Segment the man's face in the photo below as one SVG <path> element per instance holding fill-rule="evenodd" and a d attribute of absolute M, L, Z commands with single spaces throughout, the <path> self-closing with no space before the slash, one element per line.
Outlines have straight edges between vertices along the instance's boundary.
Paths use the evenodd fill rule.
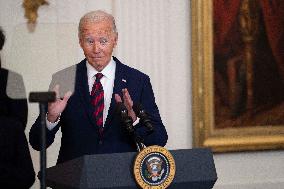
<path fill-rule="evenodd" d="M 112 22 L 109 20 L 101 20 L 103 21 L 95 22 L 85 23 L 82 28 L 80 36 L 80 45 L 84 52 L 85 56 L 90 64 L 98 71 L 102 71 L 107 65 L 111 59 L 112 54 L 113 50 L 117 43 L 117 34 L 113 31 L 112 26 Z"/>

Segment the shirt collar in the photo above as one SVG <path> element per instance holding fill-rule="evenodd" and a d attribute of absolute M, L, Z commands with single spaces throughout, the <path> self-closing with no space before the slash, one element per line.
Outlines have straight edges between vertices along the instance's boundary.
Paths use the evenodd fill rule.
<path fill-rule="evenodd" d="M 113 59 L 112 57 L 110 61 L 107 65 L 101 72 L 104 76 L 105 77 L 109 79 L 114 79 L 115 73 L 116 64 L 114 60 Z M 86 63 L 88 78 L 90 79 L 94 77 L 98 72 L 94 67 L 89 64 L 87 60 L 86 59 Z"/>

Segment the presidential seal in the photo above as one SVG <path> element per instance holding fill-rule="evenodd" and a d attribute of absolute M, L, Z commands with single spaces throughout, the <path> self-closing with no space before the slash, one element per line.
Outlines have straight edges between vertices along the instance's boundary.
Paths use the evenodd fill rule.
<path fill-rule="evenodd" d="M 154 145 L 156 146 L 150 146 L 143 149 L 136 157 L 134 164 L 134 173 L 135 179 L 139 186 L 144 189 L 146 188 L 157 189 L 162 189 L 167 188 L 174 179 L 175 171 L 175 164 L 174 160 L 172 156 L 168 150 L 162 147 Z"/>

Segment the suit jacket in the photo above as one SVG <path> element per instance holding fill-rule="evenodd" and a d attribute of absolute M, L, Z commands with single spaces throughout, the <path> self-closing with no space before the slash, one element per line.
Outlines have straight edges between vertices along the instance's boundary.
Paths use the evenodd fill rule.
<path fill-rule="evenodd" d="M 115 110 L 116 103 L 114 97 L 115 93 L 122 95 L 122 89 L 127 88 L 134 103 L 141 103 L 145 110 L 149 115 L 155 130 L 152 134 L 148 135 L 145 128 L 140 123 L 135 126 L 137 134 L 143 138 L 145 146 L 152 145 L 156 145 L 165 146 L 168 137 L 164 126 L 161 120 L 158 108 L 155 102 L 155 99 L 149 77 L 141 72 L 122 64 L 117 58 L 113 57 L 116 64 L 115 78 L 112 99 L 105 125 L 104 126 L 103 138 L 100 138 L 97 125 L 92 115 L 93 109 L 91 104 L 87 78 L 86 60 L 81 61 L 80 63 L 58 72 L 53 75 L 52 81 L 50 87 L 51 89 L 56 84 L 60 84 L 60 90 L 62 94 L 71 89 L 73 93 L 69 100 L 65 109 L 61 115 L 59 124 L 51 131 L 47 130 L 47 146 L 52 145 L 56 133 L 60 126 L 62 131 L 61 146 L 57 163 L 59 163 L 88 154 L 115 153 L 136 151 L 136 145 L 129 135 L 121 122 L 120 117 Z M 38 118 L 30 130 L 30 143 L 35 150 L 40 150 L 40 120 Z M 74 80 L 69 77 L 75 74 Z M 72 89 L 73 82 L 75 87 Z"/>
<path fill-rule="evenodd" d="M 25 90 L 23 81 L 22 77 L 18 74 L 1 68 L 0 71 L 0 151 L 0 186 L 6 188 L 22 188 L 22 189 L 31 187 L 34 182 L 35 178 L 35 174 L 30 154 L 28 145 L 24 131 L 27 121 L 27 116 L 28 110 L 27 105 L 27 101 L 25 97 Z"/>
<path fill-rule="evenodd" d="M 7 118 L 11 118 L 16 120 L 20 122 L 25 129 L 27 122 L 28 109 L 27 102 L 27 101 L 25 93 L 25 89 L 22 76 L 14 72 L 9 71 L 5 69 L 1 68 L 0 71 L 0 116 L 3 116 Z"/>

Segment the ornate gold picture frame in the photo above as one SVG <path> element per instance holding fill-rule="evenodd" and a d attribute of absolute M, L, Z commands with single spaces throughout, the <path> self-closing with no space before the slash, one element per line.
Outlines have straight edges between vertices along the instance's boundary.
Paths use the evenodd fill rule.
<path fill-rule="evenodd" d="M 191 12 L 192 52 L 192 84 L 193 94 L 192 103 L 193 119 L 194 147 L 209 147 L 215 152 L 244 151 L 249 150 L 284 149 L 284 125 L 275 125 L 270 124 L 260 125 L 232 126 L 229 121 L 227 127 L 217 128 L 215 122 L 216 111 L 214 97 L 214 56 L 213 33 L 213 0 L 191 0 Z M 254 114 L 249 114 L 249 118 L 254 116 Z M 247 87 L 250 84 L 246 84 Z M 250 96 L 247 93 L 246 96 Z"/>

